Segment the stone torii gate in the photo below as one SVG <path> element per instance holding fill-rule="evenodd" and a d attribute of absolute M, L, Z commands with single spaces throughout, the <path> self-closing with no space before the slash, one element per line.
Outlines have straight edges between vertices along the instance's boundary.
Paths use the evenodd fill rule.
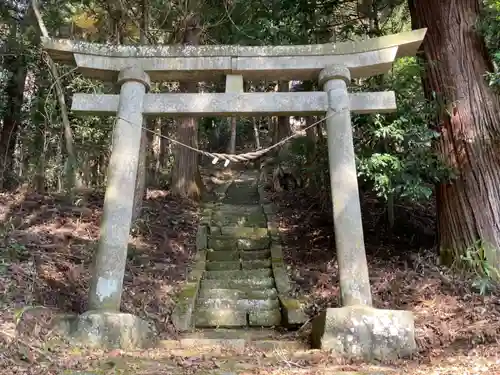
<path fill-rule="evenodd" d="M 390 112 L 396 110 L 395 92 L 347 93 L 351 79 L 383 74 L 390 70 L 395 59 L 415 54 L 425 35 L 424 29 L 355 42 L 316 45 L 251 47 L 234 45 L 202 46 L 117 46 L 44 38 L 43 47 L 56 62 L 76 65 L 83 76 L 119 83 L 120 95 L 90 94 L 74 94 L 72 112 L 87 115 L 117 115 L 113 136 L 113 148 L 110 161 L 99 247 L 95 259 L 95 267 L 89 298 L 90 311 L 79 322 L 80 331 L 91 332 L 88 326 L 106 331 L 111 326 L 127 326 L 129 337 L 137 325 L 134 317 L 116 319 L 119 312 L 133 204 L 142 128 L 144 116 L 191 116 L 326 115 L 330 175 L 337 256 L 339 267 L 342 308 L 328 309 L 315 320 L 313 326 L 313 343 L 324 348 L 329 348 L 357 356 L 375 352 L 381 356 L 410 354 L 415 348 L 412 314 L 408 312 L 373 309 L 364 243 L 351 124 L 351 113 Z M 293 80 L 319 80 L 323 92 L 244 93 L 244 79 Z M 197 94 L 181 93 L 149 94 L 150 82 L 175 81 L 212 81 L 226 78 L 226 92 Z M 140 337 L 134 342 L 141 343 Z"/>

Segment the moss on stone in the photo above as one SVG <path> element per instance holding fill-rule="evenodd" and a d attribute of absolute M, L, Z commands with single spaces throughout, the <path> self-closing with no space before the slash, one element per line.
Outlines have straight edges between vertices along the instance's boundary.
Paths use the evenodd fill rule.
<path fill-rule="evenodd" d="M 196 298 L 196 296 L 198 289 L 198 282 L 190 282 L 185 285 L 182 290 L 177 299 L 179 302 L 187 299 Z"/>
<path fill-rule="evenodd" d="M 299 309 L 301 308 L 301 304 L 298 300 L 294 299 L 280 298 L 280 301 L 283 308 L 287 310 Z"/>
<path fill-rule="evenodd" d="M 209 251 L 207 254 L 207 260 L 214 261 L 235 261 L 239 260 L 240 256 L 238 251 Z"/>

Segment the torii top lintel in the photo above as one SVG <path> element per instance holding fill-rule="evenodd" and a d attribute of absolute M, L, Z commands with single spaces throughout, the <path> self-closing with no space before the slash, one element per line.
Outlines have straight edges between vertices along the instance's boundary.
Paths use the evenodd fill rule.
<path fill-rule="evenodd" d="M 189 46 L 173 45 L 135 46 L 113 45 L 83 42 L 72 40 L 43 38 L 43 47 L 56 62 L 76 65 L 81 73 L 88 77 L 96 78 L 106 81 L 115 81 L 119 71 L 130 66 L 140 66 L 150 77 L 152 81 L 204 81 L 217 80 L 228 74 L 239 74 L 249 79 L 296 80 L 316 79 L 325 66 L 333 64 L 344 64 L 350 69 L 352 78 L 367 77 L 388 72 L 396 58 L 415 55 L 425 36 L 427 29 L 420 29 L 361 41 L 308 45 L 261 46 L 219 45 Z"/>

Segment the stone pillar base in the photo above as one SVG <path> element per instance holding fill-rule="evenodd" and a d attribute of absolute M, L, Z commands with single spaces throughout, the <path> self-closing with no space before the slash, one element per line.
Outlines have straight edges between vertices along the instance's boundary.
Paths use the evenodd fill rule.
<path fill-rule="evenodd" d="M 63 321 L 60 321 L 57 328 L 60 334 L 65 334 L 73 344 L 94 348 L 113 349 L 129 349 L 146 348 L 154 346 L 156 342 L 156 330 L 151 324 L 140 318 L 134 315 L 125 313 L 117 312 L 88 311 L 78 316 L 69 317 Z"/>
<path fill-rule="evenodd" d="M 331 350 L 337 355 L 352 359 L 374 360 L 393 359 L 410 356 L 417 351 L 414 333 L 414 321 L 413 314 L 408 311 L 382 310 L 362 305 L 357 305 L 338 308 L 329 308 L 324 311 L 313 321 L 312 334 L 312 347 L 327 350 Z"/>

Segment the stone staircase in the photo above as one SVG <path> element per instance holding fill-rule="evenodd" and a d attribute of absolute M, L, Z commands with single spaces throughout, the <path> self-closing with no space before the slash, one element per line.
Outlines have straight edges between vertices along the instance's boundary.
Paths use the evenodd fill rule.
<path fill-rule="evenodd" d="M 217 197 L 203 206 L 202 219 L 198 230 L 196 261 L 174 311 L 172 318 L 178 330 L 188 332 L 197 329 L 275 327 L 279 326 L 296 327 L 304 323 L 307 318 L 299 301 L 290 296 L 291 288 L 283 261 L 280 238 L 273 205 L 266 201 L 259 184 L 257 171 L 245 171 L 216 189 Z"/>

